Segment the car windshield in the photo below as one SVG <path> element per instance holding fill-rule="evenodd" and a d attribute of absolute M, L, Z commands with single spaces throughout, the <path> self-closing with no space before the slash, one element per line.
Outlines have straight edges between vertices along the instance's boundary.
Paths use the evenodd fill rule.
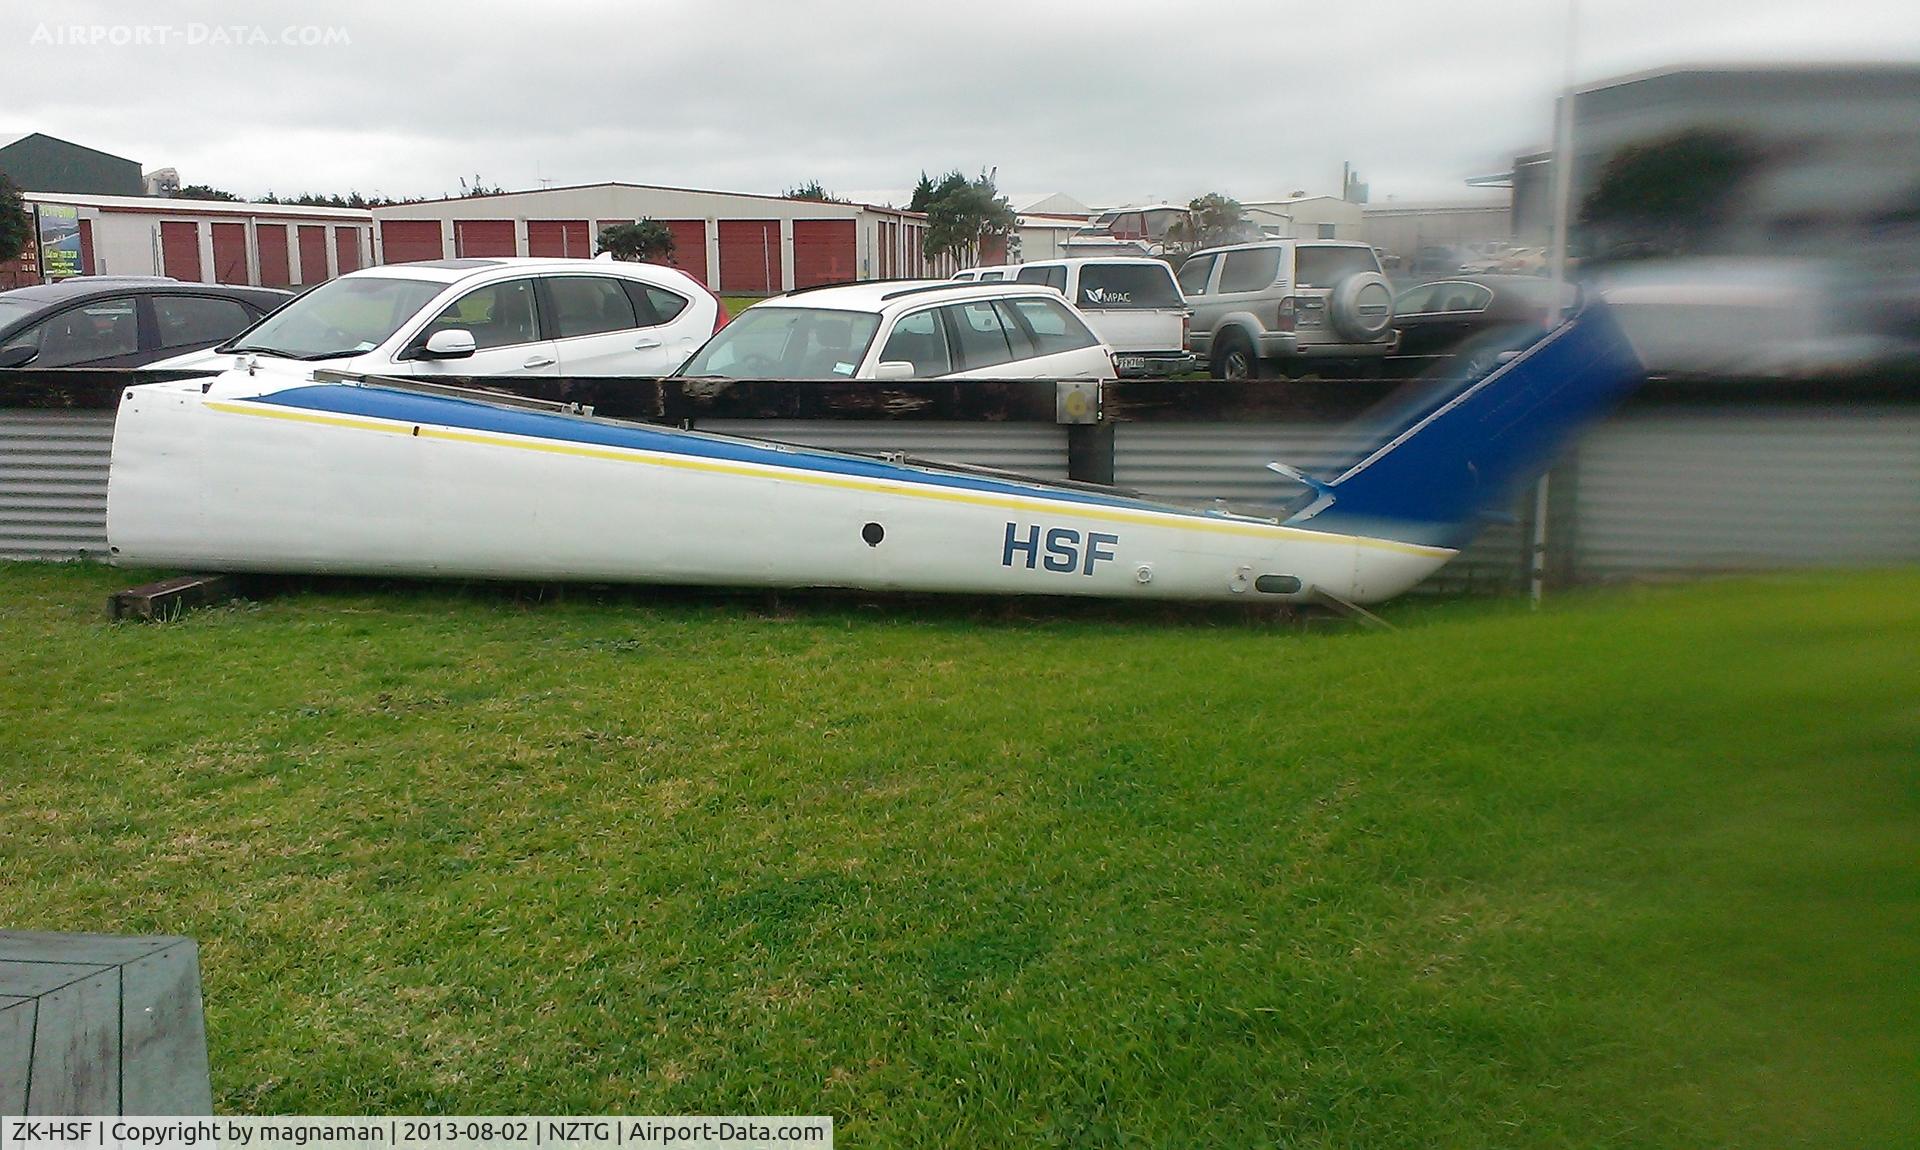
<path fill-rule="evenodd" d="M 751 307 L 720 331 L 675 374 L 686 376 L 701 376 L 737 379 L 818 379 L 849 378 L 855 373 L 879 327 L 880 317 L 873 313 L 786 307 Z"/>
<path fill-rule="evenodd" d="M 46 307 L 45 303 L 0 299 L 0 329 L 5 327 L 24 317 L 34 314 Z"/>
<path fill-rule="evenodd" d="M 1182 307 L 1183 299 L 1167 264 L 1157 262 L 1150 264 L 1091 264 L 1082 266 L 1079 296 L 1074 302 L 1082 308 L 1107 309 L 1145 309 Z"/>
<path fill-rule="evenodd" d="M 448 286 L 436 281 L 386 277 L 348 277 L 331 280 L 296 298 L 219 350 L 233 352 L 250 351 L 297 359 L 316 360 L 361 354 L 379 346 Z"/>
<path fill-rule="evenodd" d="M 1361 246 L 1314 247 L 1304 245 L 1296 250 L 1296 286 L 1330 287 L 1353 272 L 1378 272 L 1377 258 L 1370 248 Z"/>

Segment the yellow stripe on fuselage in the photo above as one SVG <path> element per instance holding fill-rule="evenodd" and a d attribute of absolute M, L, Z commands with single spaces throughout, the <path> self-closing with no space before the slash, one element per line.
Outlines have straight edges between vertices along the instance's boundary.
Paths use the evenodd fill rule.
<path fill-rule="evenodd" d="M 205 399 L 206 408 L 224 413 L 462 443 L 742 477 L 772 479 L 838 489 L 1013 510 L 1033 510 L 1037 503 L 1054 512 L 1109 522 L 1175 527 L 1209 533 L 1262 537 L 1280 536 L 1311 544 L 1356 546 L 1438 558 L 1452 557 L 1454 550 L 1361 536 L 1337 535 L 1275 525 L 1210 519 L 1200 516 L 1052 500 L 1041 494 L 1030 496 L 992 495 L 904 481 L 870 480 L 772 464 L 747 464 L 662 453 L 647 449 L 593 446 L 498 433 L 469 431 L 400 421 L 289 409 L 273 405 Z"/>

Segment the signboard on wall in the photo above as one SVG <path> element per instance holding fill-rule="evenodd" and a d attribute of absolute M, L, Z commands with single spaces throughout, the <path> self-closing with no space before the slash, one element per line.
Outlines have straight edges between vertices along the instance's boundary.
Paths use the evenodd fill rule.
<path fill-rule="evenodd" d="M 44 279 L 54 281 L 82 274 L 81 245 L 78 210 L 76 206 L 43 204 L 37 206 L 40 268 Z"/>
<path fill-rule="evenodd" d="M 8 269 L 11 273 L 8 277 L 10 282 L 0 285 L 6 287 L 23 286 L 41 283 L 39 259 L 40 250 L 38 242 L 26 244 Z M 34 235 L 38 237 L 38 206 L 30 203 L 24 206 L 33 221 Z"/>

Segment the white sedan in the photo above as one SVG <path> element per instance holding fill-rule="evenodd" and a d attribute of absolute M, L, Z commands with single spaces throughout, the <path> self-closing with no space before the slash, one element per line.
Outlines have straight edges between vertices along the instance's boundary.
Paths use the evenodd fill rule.
<path fill-rule="evenodd" d="M 424 378 L 444 376 L 660 376 L 671 372 L 728 319 L 720 301 L 689 275 L 664 266 L 598 259 L 469 258 L 380 266 L 360 270 L 314 287 L 217 348 L 153 364 L 155 368 L 224 370 L 240 356 L 258 364 L 308 364 L 357 373 Z"/>
<path fill-rule="evenodd" d="M 802 290 L 771 298 L 746 309 L 696 353 L 676 374 L 681 376 L 780 380 L 843 379 L 872 380 L 946 378 L 1091 380 L 1115 378 L 1113 354 L 1058 292 L 1039 284 L 883 281 Z"/>

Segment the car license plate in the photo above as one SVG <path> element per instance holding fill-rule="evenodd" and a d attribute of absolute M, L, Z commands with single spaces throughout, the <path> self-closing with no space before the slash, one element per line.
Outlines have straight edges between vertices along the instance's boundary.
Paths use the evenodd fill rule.
<path fill-rule="evenodd" d="M 1128 371 L 1141 372 L 1145 371 L 1147 366 L 1145 358 L 1137 355 L 1124 355 L 1116 357 L 1116 369 L 1120 371 Z"/>

